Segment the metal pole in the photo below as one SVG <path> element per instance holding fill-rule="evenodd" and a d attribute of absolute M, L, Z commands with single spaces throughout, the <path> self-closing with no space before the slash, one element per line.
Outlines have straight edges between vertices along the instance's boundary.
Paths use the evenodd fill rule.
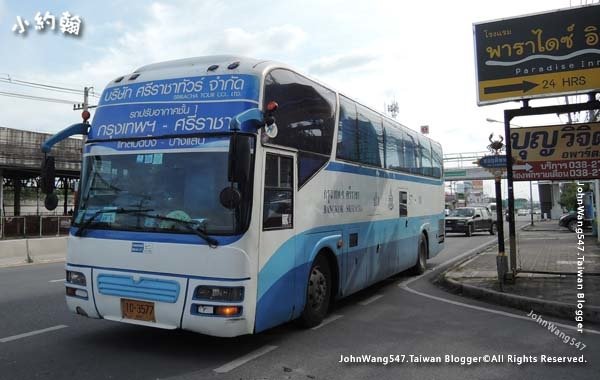
<path fill-rule="evenodd" d="M 512 156 L 512 143 L 510 135 L 510 122 L 513 116 L 511 115 L 510 110 L 504 110 L 504 122 L 505 132 L 507 163 L 507 177 L 508 199 L 509 223 L 509 234 L 510 256 L 510 267 L 512 274 L 512 279 L 516 279 L 516 230 L 515 226 L 514 203 L 513 172 L 512 165 L 513 161 Z"/>
<path fill-rule="evenodd" d="M 533 207 L 532 188 L 532 181 L 529 181 L 530 195 L 530 208 L 531 226 L 535 225 L 534 224 L 534 220 Z"/>
<path fill-rule="evenodd" d="M 498 245 L 497 268 L 500 289 L 502 292 L 506 273 L 508 272 L 508 267 L 507 258 L 505 253 L 504 236 L 502 205 L 501 177 L 497 176 L 495 179 L 496 212 L 496 221 L 498 240 Z"/>

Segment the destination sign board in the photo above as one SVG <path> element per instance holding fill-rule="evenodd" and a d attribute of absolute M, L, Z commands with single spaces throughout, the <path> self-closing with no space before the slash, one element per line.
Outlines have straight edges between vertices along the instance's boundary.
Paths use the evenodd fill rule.
<path fill-rule="evenodd" d="M 478 105 L 484 105 L 514 100 L 555 96 L 585 92 L 600 89 L 600 5 L 596 4 L 545 13 L 473 24 L 476 57 Z"/>
<path fill-rule="evenodd" d="M 513 161 L 513 177 L 514 181 L 596 179 L 600 178 L 600 123 L 594 123 L 559 125 L 549 126 L 518 128 L 511 128 L 509 143 L 511 144 Z"/>
<path fill-rule="evenodd" d="M 217 133 L 229 131 L 230 122 L 236 115 L 248 109 L 258 107 L 259 89 L 259 79 L 253 75 L 240 74 L 236 75 L 215 75 L 187 77 L 129 83 L 106 88 L 103 92 L 96 111 L 88 137 L 89 140 L 115 140 L 133 138 L 151 138 L 166 136 Z M 250 129 L 254 133 L 257 129 Z"/>

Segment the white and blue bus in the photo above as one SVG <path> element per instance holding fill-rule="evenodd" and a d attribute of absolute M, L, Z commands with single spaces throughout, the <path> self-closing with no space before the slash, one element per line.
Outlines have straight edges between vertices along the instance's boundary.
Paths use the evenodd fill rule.
<path fill-rule="evenodd" d="M 279 63 L 231 56 L 210 56 L 148 65 L 111 81 L 103 92 L 92 122 L 75 124 L 42 144 L 47 153 L 55 142 L 75 133 L 85 134 L 78 204 L 68 242 L 65 285 L 68 308 L 79 315 L 168 329 L 182 329 L 223 337 L 256 333 L 297 318 L 308 327 L 320 324 L 332 302 L 406 269 L 424 272 L 427 260 L 441 251 L 444 241 L 444 185 L 442 175 L 442 152 L 440 144 Z"/>

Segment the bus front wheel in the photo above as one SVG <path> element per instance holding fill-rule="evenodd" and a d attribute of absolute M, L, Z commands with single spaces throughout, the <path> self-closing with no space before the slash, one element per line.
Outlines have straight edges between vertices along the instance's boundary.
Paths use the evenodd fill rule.
<path fill-rule="evenodd" d="M 305 306 L 300 318 L 301 324 L 306 327 L 313 327 L 319 325 L 323 320 L 327 313 L 331 295 L 331 271 L 328 262 L 324 255 L 319 255 L 313 263 L 310 270 L 308 280 Z"/>

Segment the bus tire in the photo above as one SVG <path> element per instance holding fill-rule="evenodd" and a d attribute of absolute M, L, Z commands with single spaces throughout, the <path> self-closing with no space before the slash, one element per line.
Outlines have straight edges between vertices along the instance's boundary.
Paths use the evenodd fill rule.
<path fill-rule="evenodd" d="M 418 248 L 418 252 L 417 261 L 415 265 L 411 269 L 411 273 L 414 275 L 419 275 L 425 272 L 426 268 L 426 264 L 428 253 L 427 239 L 424 234 L 421 234 L 419 239 Z"/>
<path fill-rule="evenodd" d="M 309 274 L 306 293 L 306 300 L 304 309 L 298 321 L 305 327 L 309 328 L 319 325 L 325 317 L 328 311 L 331 295 L 331 288 L 332 284 L 331 275 L 331 270 L 328 261 L 324 255 L 318 255 L 311 267 Z"/>

